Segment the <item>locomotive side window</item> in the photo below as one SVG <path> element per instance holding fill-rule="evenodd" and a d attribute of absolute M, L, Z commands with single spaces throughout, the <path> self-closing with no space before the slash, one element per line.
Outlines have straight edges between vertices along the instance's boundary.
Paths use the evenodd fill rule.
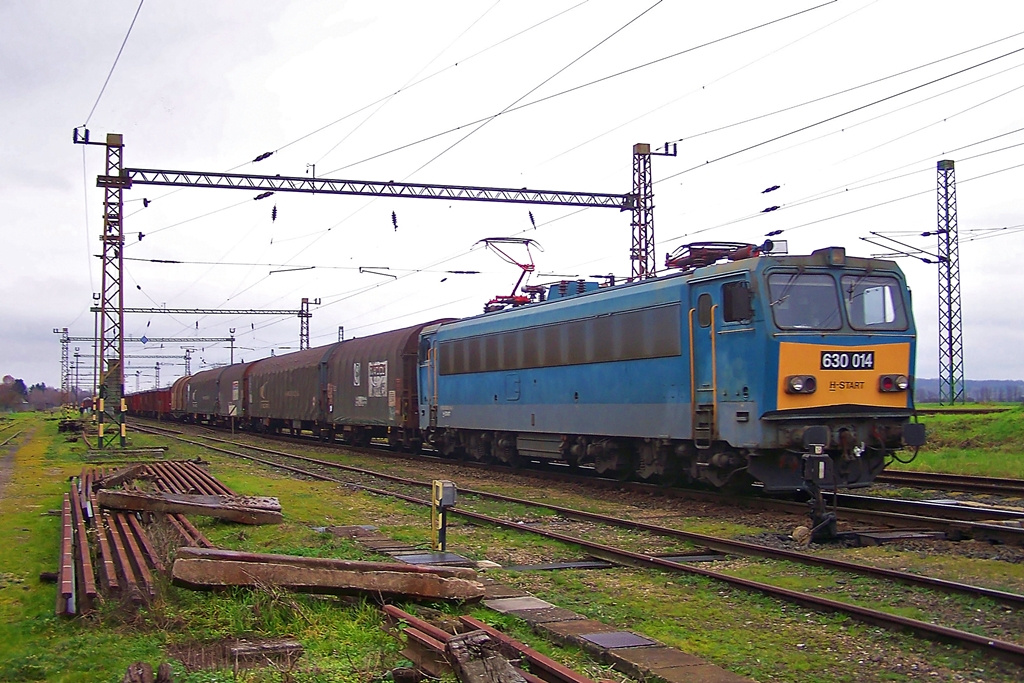
<path fill-rule="evenodd" d="M 551 325 L 545 325 L 442 342 L 438 346 L 440 375 L 447 375 L 560 366 L 674 356 L 681 354 L 680 305 L 668 305 L 639 310 L 613 313 Z"/>
<path fill-rule="evenodd" d="M 722 287 L 723 303 L 723 318 L 725 322 L 749 321 L 753 317 L 753 313 L 748 281 L 742 281 L 725 283 Z"/>
<path fill-rule="evenodd" d="M 842 324 L 838 294 L 835 281 L 830 275 L 802 273 L 772 273 L 768 278 L 770 305 L 776 325 L 781 329 L 818 330 L 836 330 L 841 328 Z"/>
<path fill-rule="evenodd" d="M 706 293 L 702 293 L 698 298 L 698 322 L 701 327 L 709 327 L 711 323 L 712 298 L 710 294 Z"/>
<path fill-rule="evenodd" d="M 842 293 L 850 324 L 856 330 L 906 330 L 908 326 L 907 314 L 903 304 L 902 289 L 898 280 L 888 276 L 860 276 L 846 275 L 841 278 Z"/>

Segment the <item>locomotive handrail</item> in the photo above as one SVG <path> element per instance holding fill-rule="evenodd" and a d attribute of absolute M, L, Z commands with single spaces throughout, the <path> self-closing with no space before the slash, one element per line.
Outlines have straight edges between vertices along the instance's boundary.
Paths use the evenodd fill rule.
<path fill-rule="evenodd" d="M 710 430 L 711 442 L 717 435 L 717 348 L 717 343 L 715 329 L 715 314 L 718 304 L 713 304 L 710 313 L 710 325 L 709 336 L 711 347 L 712 373 L 712 410 Z"/>
<path fill-rule="evenodd" d="M 690 394 L 691 416 L 691 435 L 696 437 L 696 394 L 695 371 L 694 332 L 693 321 L 696 308 L 691 308 L 688 315 L 689 333 L 689 351 L 690 373 Z"/>

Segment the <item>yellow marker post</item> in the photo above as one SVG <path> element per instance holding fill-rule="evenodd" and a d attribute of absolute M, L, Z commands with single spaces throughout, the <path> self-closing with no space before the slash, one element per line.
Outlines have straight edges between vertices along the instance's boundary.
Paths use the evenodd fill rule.
<path fill-rule="evenodd" d="M 457 488 L 454 482 L 447 480 L 433 480 L 432 485 L 431 506 L 432 516 L 431 520 L 432 534 L 432 549 L 436 552 L 443 552 L 446 548 L 446 515 L 447 509 L 455 507 L 457 500 Z"/>

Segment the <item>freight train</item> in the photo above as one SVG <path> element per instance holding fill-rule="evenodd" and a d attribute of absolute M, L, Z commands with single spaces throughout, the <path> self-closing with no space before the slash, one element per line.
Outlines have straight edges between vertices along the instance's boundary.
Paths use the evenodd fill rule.
<path fill-rule="evenodd" d="M 444 455 L 511 464 L 529 461 L 557 461 L 573 467 L 588 465 L 603 474 L 651 481 L 699 483 L 718 488 L 759 487 L 770 493 L 809 490 L 819 501 L 816 522 L 828 522 L 819 491 L 868 486 L 898 449 L 923 445 L 925 428 L 914 420 L 912 389 L 916 339 L 909 291 L 900 269 L 891 261 L 847 256 L 843 248 L 831 247 L 800 256 L 770 253 L 771 245 L 704 243 L 686 246 L 666 260 L 678 273 L 610 286 L 585 281 L 559 282 L 532 303 L 470 318 L 439 320 L 275 357 L 203 371 L 176 381 L 172 388 L 128 396 L 129 411 L 162 416 L 259 432 L 310 432 L 325 440 L 361 444 L 383 438 L 394 447 L 417 451 L 426 445 Z"/>

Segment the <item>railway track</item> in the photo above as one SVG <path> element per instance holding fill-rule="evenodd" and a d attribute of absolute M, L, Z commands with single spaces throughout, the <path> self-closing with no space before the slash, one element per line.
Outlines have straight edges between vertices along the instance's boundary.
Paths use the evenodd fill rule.
<path fill-rule="evenodd" d="M 939 531 L 951 540 L 967 539 L 1018 546 L 1024 546 L 1024 511 L 988 506 L 973 506 L 947 502 L 907 500 L 850 494 L 826 495 L 826 499 L 842 521 L 893 529 Z M 409 459 L 417 462 L 428 461 L 462 466 L 581 485 L 708 502 L 720 505 L 754 510 L 773 511 L 802 516 L 807 515 L 808 507 L 805 502 L 766 497 L 724 494 L 720 492 L 666 486 L 601 477 L 584 468 L 574 471 L 564 467 L 548 466 L 537 469 L 520 469 L 472 461 L 459 461 L 425 454 L 411 455 L 387 449 L 346 446 L 347 451 L 378 457 L 386 456 Z M 332 445 L 312 439 L 277 435 L 260 435 L 260 438 L 289 443 L 299 442 L 319 446 Z M 154 428 L 181 434 L 180 430 L 150 425 Z M 204 427 L 197 427 L 220 435 L 220 430 Z"/>
<path fill-rule="evenodd" d="M 1024 646 L 823 597 L 766 584 L 695 566 L 677 557 L 671 558 L 633 551 L 587 540 L 587 534 L 571 535 L 483 514 L 461 507 L 449 512 L 475 521 L 542 536 L 584 548 L 591 555 L 619 564 L 661 569 L 697 575 L 819 610 L 843 613 L 859 620 L 897 630 L 908 630 L 922 637 L 985 650 L 1009 661 L 1024 665 Z M 974 597 L 984 597 L 1017 608 L 1024 605 L 1024 596 L 965 584 L 773 548 L 578 510 L 481 491 L 461 489 L 463 497 L 500 501 L 517 505 L 550 510 L 565 518 L 682 540 L 717 552 L 800 563 Z M 410 494 L 408 490 L 430 488 L 428 483 L 316 458 L 210 436 L 188 437 L 163 430 L 151 430 L 194 445 L 319 480 L 330 481 L 415 504 L 429 506 L 429 500 Z M 333 470 L 359 476 L 361 481 L 343 480 L 324 472 Z M 381 488 L 382 484 L 368 483 L 366 479 L 390 483 L 391 488 Z M 286 463 L 283 459 L 301 462 L 302 466 Z M 262 454 L 240 452 L 237 448 Z"/>
<path fill-rule="evenodd" d="M 1024 480 L 938 473 L 892 470 L 886 470 L 875 479 L 880 483 L 944 490 L 949 490 L 990 494 L 1011 497 L 1024 497 Z"/>
<path fill-rule="evenodd" d="M 6 446 L 10 442 L 24 432 L 20 429 L 19 431 L 10 436 L 2 442 L 0 442 L 0 447 Z"/>

